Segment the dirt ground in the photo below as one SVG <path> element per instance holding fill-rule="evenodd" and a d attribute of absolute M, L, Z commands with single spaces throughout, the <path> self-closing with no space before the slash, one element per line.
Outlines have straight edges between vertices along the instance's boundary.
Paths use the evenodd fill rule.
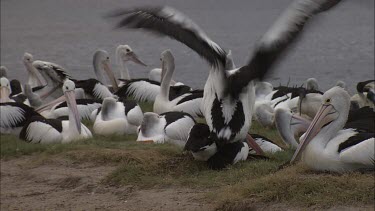
<path fill-rule="evenodd" d="M 116 168 L 113 166 L 99 166 L 92 163 L 78 163 L 65 159 L 59 158 L 47 159 L 40 159 L 34 156 L 25 156 L 20 158 L 8 160 L 1 160 L 1 210 L 151 210 L 155 211 L 166 210 L 181 211 L 202 210 L 206 211 L 215 210 L 306 210 L 306 208 L 291 207 L 283 204 L 248 204 L 244 203 L 234 207 L 219 206 L 211 203 L 204 199 L 205 191 L 194 190 L 183 188 L 172 188 L 141 190 L 133 186 L 119 187 L 115 187 L 106 185 L 101 182 L 104 177 Z M 356 207 L 349 207 L 337 206 L 328 210 L 373 210 L 374 206 Z M 314 210 L 313 206 L 310 209 Z"/>
<path fill-rule="evenodd" d="M 31 162 L 32 158 L 28 156 L 7 161 L 1 161 L 1 210 L 155 210 L 214 210 L 213 206 L 203 202 L 203 192 L 195 190 L 181 189 L 164 189 L 138 190 L 134 187 L 130 186 L 126 187 L 113 187 L 102 184 L 101 180 L 116 167 L 112 166 L 96 166 L 93 164 L 78 164 L 62 159 L 55 159 L 41 165 L 36 161 Z"/>

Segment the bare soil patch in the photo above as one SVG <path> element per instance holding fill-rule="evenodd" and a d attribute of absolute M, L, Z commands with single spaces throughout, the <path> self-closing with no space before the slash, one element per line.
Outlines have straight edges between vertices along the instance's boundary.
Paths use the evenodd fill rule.
<path fill-rule="evenodd" d="M 1 210 L 113 210 L 213 210 L 214 206 L 204 201 L 204 191 L 175 188 L 140 190 L 133 186 L 117 187 L 105 185 L 101 181 L 112 171 L 117 167 L 113 166 L 99 166 L 92 163 L 76 163 L 67 159 L 57 158 L 53 158 L 41 161 L 34 156 L 25 156 L 20 158 L 8 160 L 9 161 L 1 160 Z"/>

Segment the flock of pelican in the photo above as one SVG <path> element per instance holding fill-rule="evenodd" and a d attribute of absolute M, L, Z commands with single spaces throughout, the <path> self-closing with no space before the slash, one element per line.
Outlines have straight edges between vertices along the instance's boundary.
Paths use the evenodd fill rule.
<path fill-rule="evenodd" d="M 111 66 L 109 54 L 103 50 L 97 50 L 93 57 L 93 69 L 97 78 L 82 80 L 72 78 L 66 69 L 59 65 L 51 62 L 36 60 L 28 53 L 24 53 L 23 62 L 29 77 L 27 83 L 23 85 L 16 79 L 9 81 L 6 67 L 0 66 L 0 107 L 1 111 L 0 130 L 1 134 L 13 134 L 29 143 L 66 143 L 92 137 L 93 133 L 105 136 L 115 134 L 119 135 L 136 134 L 138 142 L 172 143 L 192 153 L 194 159 L 206 162 L 210 168 L 221 169 L 227 166 L 247 159 L 250 154 L 262 155 L 283 150 L 284 149 L 261 135 L 248 133 L 253 119 L 265 127 L 276 127 L 285 144 L 296 150 L 291 162 L 301 161 L 314 170 L 340 172 L 365 169 L 374 170 L 374 161 L 375 79 L 358 83 L 357 94 L 351 97 L 346 90 L 346 84 L 340 81 L 326 92 L 320 91 L 317 79 L 309 78 L 304 87 L 273 86 L 264 80 L 272 71 L 276 63 L 287 51 L 289 45 L 296 42 L 307 23 L 315 16 L 334 7 L 341 0 L 295 0 L 281 15 L 257 43 L 248 62 L 240 67 L 236 67 L 233 61 L 231 51 L 226 52 L 220 45 L 211 40 L 199 26 L 181 12 L 169 7 L 148 7 L 120 10 L 111 13 L 109 17 L 120 19 L 117 28 L 143 29 L 167 36 L 187 46 L 208 62 L 209 76 L 202 90 L 194 89 L 173 79 L 175 67 L 174 56 L 170 50 L 163 51 L 160 56 L 161 66 L 150 71 L 148 78 L 131 78 L 127 66 L 128 62 L 147 67 L 129 45 L 119 45 L 116 49 L 116 62 L 119 68 L 120 79 L 116 78 Z M 153 112 L 143 112 L 138 102 L 153 102 Z M 92 133 L 81 121 L 93 121 Z M 204 118 L 206 123 L 197 123 L 197 118 Z M 106 77 L 111 85 L 105 84 Z"/>

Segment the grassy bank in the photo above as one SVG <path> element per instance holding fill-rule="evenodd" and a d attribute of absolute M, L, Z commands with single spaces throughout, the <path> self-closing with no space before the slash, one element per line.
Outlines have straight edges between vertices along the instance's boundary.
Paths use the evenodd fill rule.
<path fill-rule="evenodd" d="M 193 160 L 191 155 L 174 146 L 167 144 L 160 145 L 135 143 L 136 136 L 113 136 L 109 137 L 97 136 L 88 140 L 67 144 L 42 145 L 34 144 L 29 144 L 19 140 L 15 136 L 1 135 L 1 159 L 6 160 L 32 155 L 30 160 L 46 161 L 56 158 L 69 159 L 78 162 L 87 162 L 99 165 L 113 165 L 117 167 L 102 180 L 102 184 L 113 186 L 131 185 L 143 189 L 181 187 L 202 190 L 210 190 L 206 197 L 207 201 L 217 203 L 221 209 L 229 210 L 250 208 L 253 203 L 265 203 L 269 204 L 280 203 L 290 206 L 324 208 L 340 205 L 357 206 L 374 204 L 374 174 L 351 173 L 345 174 L 319 173 L 310 171 L 301 165 L 288 166 L 280 170 L 280 166 L 290 160 L 293 152 L 289 151 L 280 152 L 270 156 L 270 160 L 251 160 L 237 164 L 222 171 L 209 170 L 204 163 Z M 251 132 L 260 134 L 280 143 L 279 137 L 275 129 L 266 129 L 254 123 Z M 44 162 L 38 162 L 41 166 Z"/>

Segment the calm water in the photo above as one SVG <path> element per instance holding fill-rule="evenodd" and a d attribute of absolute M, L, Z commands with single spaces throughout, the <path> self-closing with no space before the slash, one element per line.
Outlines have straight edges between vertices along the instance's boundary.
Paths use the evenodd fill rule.
<path fill-rule="evenodd" d="M 113 58 L 115 49 L 118 44 L 127 44 L 150 66 L 146 68 L 134 65 L 129 66 L 132 77 L 146 77 L 149 69 L 160 65 L 160 52 L 168 48 L 175 54 L 176 65 L 175 78 L 180 81 L 197 88 L 202 88 L 207 76 L 208 65 L 188 48 L 173 40 L 166 38 L 155 37 L 148 33 L 138 31 L 112 30 L 114 24 L 102 18 L 103 14 L 115 8 L 155 4 L 166 4 L 179 9 L 189 16 L 201 26 L 212 39 L 227 49 L 232 49 L 235 61 L 238 66 L 246 62 L 255 43 L 291 1 L 287 0 L 244 0 L 240 1 L 216 0 L 191 0 L 187 1 L 167 0 L 126 0 L 120 1 L 106 0 L 1 0 L 1 64 L 7 66 L 10 71 L 10 78 L 16 77 L 24 81 L 26 80 L 25 70 L 21 60 L 24 52 L 29 52 L 33 54 L 35 59 L 51 61 L 66 67 L 72 76 L 79 78 L 93 77 L 92 61 L 92 53 L 99 48 L 107 50 Z M 277 67 L 268 79 L 275 85 L 284 84 L 290 79 L 291 84 L 302 84 L 304 80 L 310 77 L 317 78 L 323 90 L 327 89 L 340 79 L 347 83 L 351 92 L 358 81 L 374 78 L 374 0 L 347 0 L 331 11 L 321 15 L 310 24 L 300 41 Z"/>

